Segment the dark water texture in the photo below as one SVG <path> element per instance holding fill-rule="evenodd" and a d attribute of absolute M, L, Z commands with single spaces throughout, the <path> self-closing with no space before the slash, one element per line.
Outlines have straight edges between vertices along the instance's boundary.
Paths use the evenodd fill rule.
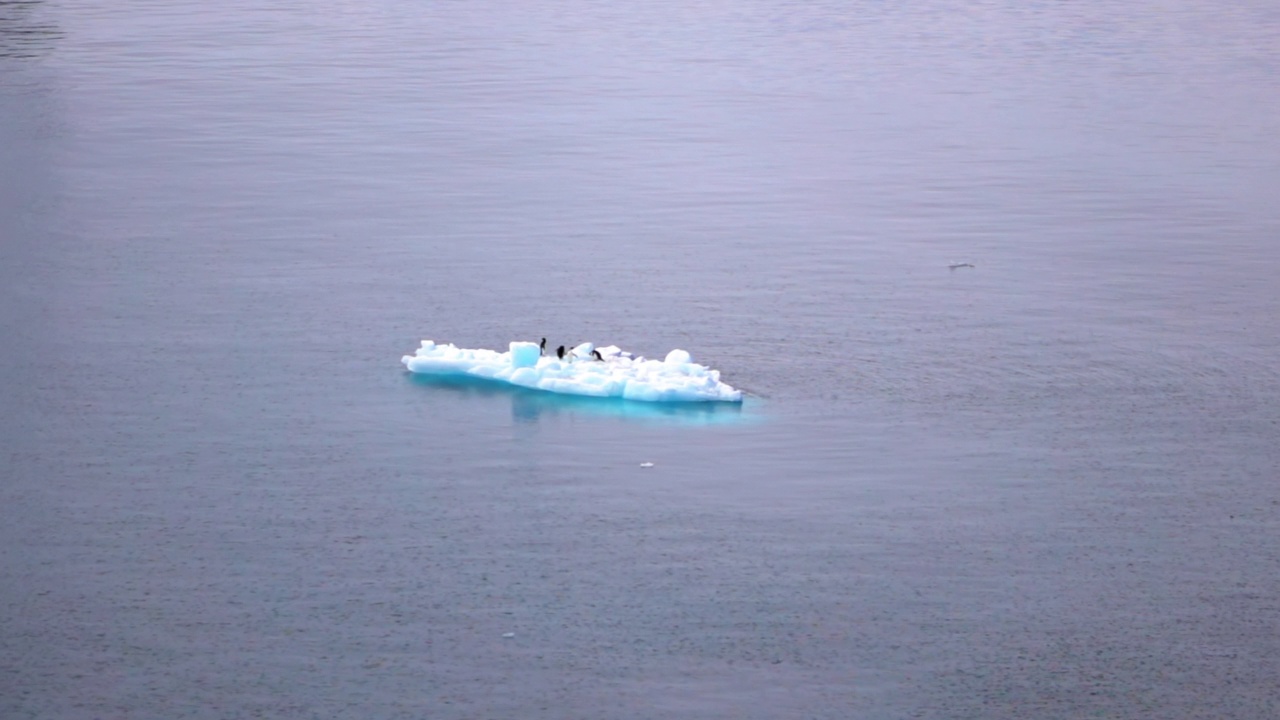
<path fill-rule="evenodd" d="M 1263 718 L 1280 716 L 1280 291 L 1275 284 L 1280 236 L 1280 14 L 1272 3 L 642 3 L 177 3 L 0 2 L 0 718 Z M 612 343 L 652 356 L 681 346 L 751 394 L 741 410 L 598 403 L 407 377 L 396 362 L 424 337 L 477 348 L 542 337 Z"/>

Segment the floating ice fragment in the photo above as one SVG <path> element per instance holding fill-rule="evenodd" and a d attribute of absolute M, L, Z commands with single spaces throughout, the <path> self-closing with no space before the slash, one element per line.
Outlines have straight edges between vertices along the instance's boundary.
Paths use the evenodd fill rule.
<path fill-rule="evenodd" d="M 742 402 L 741 392 L 720 380 L 720 372 L 693 362 L 689 352 L 680 349 L 672 350 L 663 361 L 635 357 L 615 346 L 596 348 L 590 343 L 582 343 L 566 353 L 564 360 L 541 355 L 538 343 L 511 342 L 507 353 L 492 350 L 458 348 L 450 344 L 440 345 L 425 339 L 415 354 L 403 356 L 402 362 L 409 371 L 421 374 L 466 376 L 491 380 L 527 388 L 565 394 L 656 402 Z M 597 350 L 602 360 L 593 359 L 592 350 Z"/>
<path fill-rule="evenodd" d="M 654 466 L 654 462 L 642 462 L 641 464 L 640 462 L 640 467 L 645 468 L 650 468 Z"/>

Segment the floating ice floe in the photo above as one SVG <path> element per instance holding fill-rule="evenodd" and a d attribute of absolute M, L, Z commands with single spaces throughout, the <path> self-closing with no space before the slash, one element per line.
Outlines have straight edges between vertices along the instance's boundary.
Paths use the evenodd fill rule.
<path fill-rule="evenodd" d="M 424 339 L 415 354 L 403 356 L 402 362 L 410 372 L 421 374 L 472 377 L 561 394 L 657 402 L 742 402 L 742 392 L 720 381 L 720 372 L 693 362 L 689 353 L 683 350 L 672 350 L 663 361 L 632 356 L 615 346 L 596 348 L 590 343 L 584 343 L 565 353 L 564 359 L 541 355 L 540 344 L 529 342 L 511 342 L 509 351 L 500 353 L 494 350 L 458 348 L 451 344 L 440 345 Z M 593 357 L 592 350 L 599 351 L 600 361 Z"/>

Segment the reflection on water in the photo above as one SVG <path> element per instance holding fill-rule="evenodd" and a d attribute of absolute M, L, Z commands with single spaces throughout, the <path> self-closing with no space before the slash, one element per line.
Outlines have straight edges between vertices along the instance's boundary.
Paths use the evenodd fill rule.
<path fill-rule="evenodd" d="M 63 37 L 63 32 L 55 25 L 37 16 L 43 0 L 0 0 L 0 57 L 25 58 L 34 58 L 52 50 L 56 41 Z"/>
<path fill-rule="evenodd" d="M 743 412 L 743 403 L 713 402 L 642 402 L 617 398 L 602 398 L 567 395 L 518 387 L 479 378 L 460 376 L 421 375 L 408 373 L 407 376 L 414 384 L 441 392 L 490 398 L 500 396 L 510 396 L 513 421 L 519 423 L 535 423 L 545 415 L 609 416 L 631 420 L 696 425 L 712 425 L 746 421 L 757 416 Z"/>

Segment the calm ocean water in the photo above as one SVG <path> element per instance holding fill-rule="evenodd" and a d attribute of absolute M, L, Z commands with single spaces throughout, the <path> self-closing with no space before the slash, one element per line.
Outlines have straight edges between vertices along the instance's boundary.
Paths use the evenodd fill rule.
<path fill-rule="evenodd" d="M 0 718 L 1266 718 L 1280 715 L 1280 140 L 1280 11 L 1270 2 L 1008 3 L 694 3 L 186 2 L 0 1 Z M 599 403 L 411 379 L 397 361 L 423 338 L 485 348 L 540 337 L 618 345 L 652 356 L 680 346 L 751 394 L 740 410 Z"/>

